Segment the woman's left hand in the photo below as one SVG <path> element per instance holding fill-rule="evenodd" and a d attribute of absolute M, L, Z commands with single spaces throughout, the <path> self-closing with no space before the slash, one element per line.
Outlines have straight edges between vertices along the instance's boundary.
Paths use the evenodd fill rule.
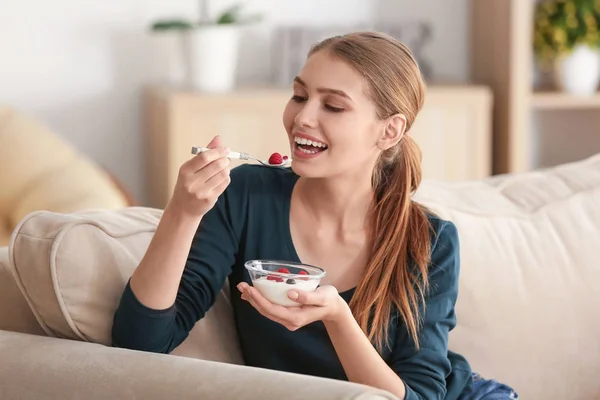
<path fill-rule="evenodd" d="M 304 326 L 316 321 L 335 321 L 343 316 L 349 309 L 348 305 L 341 297 L 335 287 L 331 286 L 322 286 L 318 288 L 313 292 L 290 290 L 288 293 L 289 298 L 300 304 L 298 306 L 286 307 L 274 304 L 261 295 L 257 289 L 243 282 L 237 286 L 241 293 L 242 299 L 247 301 L 264 316 L 283 325 L 289 330 L 294 331 Z"/>

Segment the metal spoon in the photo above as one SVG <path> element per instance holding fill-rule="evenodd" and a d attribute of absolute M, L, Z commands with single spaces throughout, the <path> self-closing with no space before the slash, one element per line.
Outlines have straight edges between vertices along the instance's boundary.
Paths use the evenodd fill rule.
<path fill-rule="evenodd" d="M 253 160 L 258 162 L 263 165 L 271 167 L 285 167 L 290 161 L 284 161 L 284 163 L 279 165 L 269 164 L 269 163 L 254 157 L 253 157 L 246 153 L 241 152 L 229 151 L 227 157 L 232 159 L 249 160 Z M 204 147 L 199 147 L 193 146 L 191 152 L 193 154 L 198 154 L 203 152 L 209 150 L 208 148 Z"/>

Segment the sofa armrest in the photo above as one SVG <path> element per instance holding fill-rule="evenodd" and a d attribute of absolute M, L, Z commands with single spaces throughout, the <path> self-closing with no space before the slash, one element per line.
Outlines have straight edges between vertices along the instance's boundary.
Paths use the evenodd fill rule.
<path fill-rule="evenodd" d="M 0 374 L 3 382 L 0 386 L 0 398 L 43 398 L 47 400 L 74 398 L 84 398 L 90 400 L 125 398 L 162 399 L 170 398 L 185 399 L 213 399 L 226 400 L 243 399 L 288 400 L 303 399 L 324 400 L 349 399 L 398 400 L 389 393 L 353 383 L 230 364 L 221 363 L 177 356 L 141 352 L 104 346 L 90 343 L 4 331 L 0 331 Z"/>
<path fill-rule="evenodd" d="M 27 302 L 20 290 L 13 276 L 9 262 L 9 248 L 0 246 L 0 330 L 5 330 L 17 332 L 28 333 L 45 336 L 45 333 L 36 319 Z"/>

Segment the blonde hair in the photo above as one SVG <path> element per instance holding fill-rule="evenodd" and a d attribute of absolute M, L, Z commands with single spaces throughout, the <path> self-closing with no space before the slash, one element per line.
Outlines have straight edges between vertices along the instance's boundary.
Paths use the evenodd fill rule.
<path fill-rule="evenodd" d="M 428 286 L 428 265 L 430 257 L 430 232 L 426 209 L 412 200 L 412 194 L 419 186 L 422 178 L 420 149 L 407 133 L 410 129 L 423 105 L 425 94 L 425 84 L 418 65 L 411 52 L 404 44 L 385 34 L 374 32 L 359 32 L 328 38 L 315 45 L 309 53 L 309 57 L 316 52 L 326 50 L 352 67 L 364 77 L 368 86 L 368 94 L 376 106 L 377 118 L 384 119 L 400 112 L 407 118 L 405 133 L 398 144 L 382 153 L 373 173 L 372 182 L 376 194 L 373 202 L 369 224 L 371 252 L 370 261 L 357 287 L 350 304 L 354 316 L 366 335 L 381 349 L 385 340 L 388 345 L 388 329 L 393 305 L 397 309 L 418 349 L 418 332 L 424 305 L 424 299 Z"/>

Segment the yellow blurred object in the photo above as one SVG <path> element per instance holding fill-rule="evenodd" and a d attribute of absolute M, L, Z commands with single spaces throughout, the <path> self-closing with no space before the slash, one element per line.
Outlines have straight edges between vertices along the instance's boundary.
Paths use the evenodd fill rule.
<path fill-rule="evenodd" d="M 18 221 L 30 212 L 41 210 L 60 212 L 75 212 L 88 209 L 114 209 L 132 205 L 134 200 L 111 175 L 101 167 L 80 153 L 52 132 L 33 119 L 6 106 L 0 106 L 0 246 L 8 244 L 11 233 Z"/>
<path fill-rule="evenodd" d="M 595 0 L 582 0 L 577 6 L 574 1 L 545 0 L 535 3 L 533 25 L 533 47 L 538 60 L 548 68 L 556 59 L 568 54 L 578 45 L 586 45 L 593 49 L 600 49 L 600 38 L 597 27 L 600 16 L 599 2 Z"/>

